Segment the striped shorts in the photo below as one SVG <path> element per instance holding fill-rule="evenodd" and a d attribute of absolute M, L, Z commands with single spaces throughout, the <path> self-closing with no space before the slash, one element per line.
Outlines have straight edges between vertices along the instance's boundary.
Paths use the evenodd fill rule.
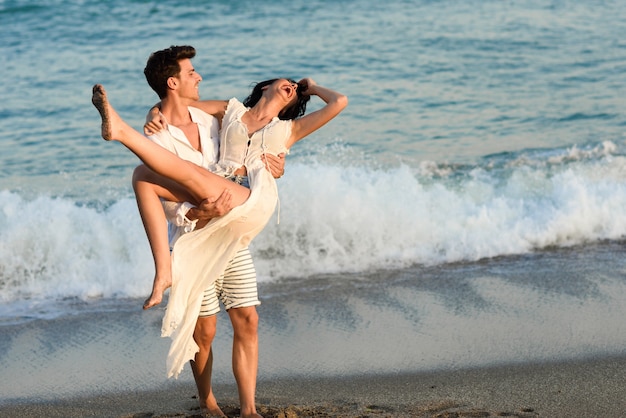
<path fill-rule="evenodd" d="M 199 317 L 211 316 L 217 314 L 220 310 L 220 300 L 223 304 L 227 311 L 233 308 L 240 308 L 261 305 L 258 299 L 257 282 L 256 273 L 252 258 L 248 248 L 247 247 L 237 252 L 226 268 L 224 272 L 209 288 L 205 290 L 201 307 Z"/>

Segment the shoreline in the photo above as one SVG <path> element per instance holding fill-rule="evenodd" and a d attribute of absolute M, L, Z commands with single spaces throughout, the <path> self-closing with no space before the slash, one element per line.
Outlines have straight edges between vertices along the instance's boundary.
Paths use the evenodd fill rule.
<path fill-rule="evenodd" d="M 264 417 L 347 417 L 494 417 L 498 416 L 563 418 L 568 417 L 622 417 L 626 408 L 626 355 L 563 362 L 505 365 L 463 370 L 392 374 L 373 374 L 354 377 L 318 378 L 284 378 L 271 381 L 259 381 L 257 393 L 257 408 Z M 107 393 L 38 403 L 34 400 L 0 406 L 0 417 L 126 417 L 200 417 L 193 384 L 186 382 L 162 389 L 133 392 Z M 222 408 L 229 418 L 237 416 L 237 393 L 234 385 L 215 385 L 214 390 Z"/>

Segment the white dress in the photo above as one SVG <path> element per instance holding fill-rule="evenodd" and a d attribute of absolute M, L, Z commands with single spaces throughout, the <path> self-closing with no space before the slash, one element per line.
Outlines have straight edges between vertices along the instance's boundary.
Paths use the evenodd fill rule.
<path fill-rule="evenodd" d="M 174 245 L 172 255 L 172 286 L 162 325 L 162 335 L 171 337 L 172 341 L 166 364 L 168 377 L 178 377 L 186 362 L 194 358 L 199 349 L 193 338 L 193 334 L 202 300 L 203 292 L 225 269 L 227 264 L 238 250 L 249 245 L 250 241 L 264 228 L 274 211 L 278 198 L 275 180 L 259 158 L 264 154 L 277 155 L 287 151 L 285 144 L 291 133 L 292 122 L 275 118 L 263 128 L 249 137 L 246 125 L 241 122 L 241 118 L 248 109 L 234 97 L 229 102 L 223 119 L 220 137 L 220 159 L 210 171 L 226 176 L 230 175 L 238 168 L 246 166 L 251 193 L 247 201 L 224 216 L 213 219 L 203 228 L 181 236 Z"/>

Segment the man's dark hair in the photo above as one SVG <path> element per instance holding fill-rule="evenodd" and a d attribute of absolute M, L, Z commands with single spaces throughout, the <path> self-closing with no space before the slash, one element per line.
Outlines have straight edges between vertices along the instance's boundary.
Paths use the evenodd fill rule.
<path fill-rule="evenodd" d="M 169 48 L 151 53 L 144 70 L 144 74 L 148 83 L 161 99 L 165 98 L 168 90 L 167 83 L 169 78 L 179 75 L 181 69 L 179 63 L 180 60 L 193 58 L 196 53 L 195 49 L 191 46 L 186 45 L 184 46 L 172 46 Z"/>

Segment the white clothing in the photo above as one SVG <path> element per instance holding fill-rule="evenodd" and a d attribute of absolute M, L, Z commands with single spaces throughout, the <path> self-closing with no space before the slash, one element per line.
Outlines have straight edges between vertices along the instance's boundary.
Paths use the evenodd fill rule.
<path fill-rule="evenodd" d="M 190 143 L 188 139 L 182 130 L 175 126 L 168 124 L 168 128 L 148 137 L 154 142 L 169 150 L 181 158 L 200 166 L 206 168 L 216 163 L 219 153 L 219 123 L 217 119 L 201 110 L 193 107 L 188 107 L 192 122 L 197 124 L 200 138 L 201 152 L 195 149 Z"/>
<path fill-rule="evenodd" d="M 162 323 L 162 336 L 171 336 L 172 342 L 167 361 L 168 376 L 178 376 L 187 361 L 192 360 L 199 349 L 193 338 L 193 334 L 204 291 L 224 270 L 236 252 L 247 245 L 264 228 L 275 209 L 278 197 L 275 180 L 259 158 L 265 153 L 277 155 L 287 151 L 285 144 L 291 133 L 292 122 L 276 119 L 249 137 L 247 128 L 240 119 L 248 109 L 236 99 L 231 99 L 222 122 L 222 130 L 220 134 L 220 159 L 212 171 L 227 175 L 243 165 L 247 169 L 251 193 L 247 200 L 222 217 L 212 219 L 204 228 L 181 236 L 174 244 L 172 259 L 173 281 L 167 309 Z"/>
<path fill-rule="evenodd" d="M 261 129 L 249 136 L 248 128 L 241 120 L 242 116 L 249 110 L 243 104 L 236 99 L 230 99 L 222 123 L 223 128 L 220 136 L 219 159 L 212 172 L 226 176 L 232 175 L 234 171 L 252 161 L 259 160 L 262 155 L 266 153 L 276 155 L 289 152 L 284 144 L 291 134 L 292 121 L 280 120 L 277 116 Z M 224 137 L 229 139 L 224 142 Z"/>
<path fill-rule="evenodd" d="M 183 131 L 169 123 L 166 129 L 148 137 L 152 141 L 174 153 L 183 159 L 210 170 L 214 168 L 219 154 L 219 123 L 216 118 L 194 107 L 188 107 L 192 122 L 197 123 L 200 140 L 200 152 L 192 146 Z M 195 227 L 196 221 L 191 221 L 186 217 L 187 211 L 195 206 L 187 202 L 183 203 L 163 201 L 163 205 L 167 220 L 170 246 L 183 234 L 192 231 Z"/>

